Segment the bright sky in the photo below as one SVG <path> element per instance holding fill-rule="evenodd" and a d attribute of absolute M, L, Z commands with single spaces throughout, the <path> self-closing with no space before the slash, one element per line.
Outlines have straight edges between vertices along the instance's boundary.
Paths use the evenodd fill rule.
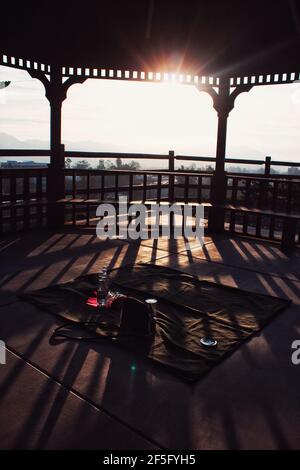
<path fill-rule="evenodd" d="M 87 150 L 155 153 L 167 153 L 171 148 L 176 154 L 214 156 L 215 152 L 217 117 L 212 105 L 211 97 L 190 85 L 146 83 L 90 79 L 83 84 L 72 86 L 69 90 L 67 99 L 63 105 L 63 141 L 68 149 Z M 288 85 L 261 86 L 239 96 L 236 101 L 236 105 L 228 119 L 227 157 L 258 158 L 271 155 L 273 159 L 300 161 L 300 83 Z M 12 84 L 6 90 L 0 90 L 0 147 L 5 147 L 3 133 L 21 140 L 40 140 L 43 147 L 48 147 L 49 135 L 49 106 L 41 83 L 33 79 L 24 71 L 0 67 L 0 80 L 11 80 Z"/>

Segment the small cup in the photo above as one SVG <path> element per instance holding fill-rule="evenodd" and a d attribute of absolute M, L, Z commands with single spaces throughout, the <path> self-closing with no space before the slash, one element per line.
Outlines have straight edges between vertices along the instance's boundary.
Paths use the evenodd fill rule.
<path fill-rule="evenodd" d="M 157 299 L 151 298 L 145 300 L 145 304 L 146 304 L 149 311 L 154 318 L 155 318 L 155 316 L 157 308 Z"/>

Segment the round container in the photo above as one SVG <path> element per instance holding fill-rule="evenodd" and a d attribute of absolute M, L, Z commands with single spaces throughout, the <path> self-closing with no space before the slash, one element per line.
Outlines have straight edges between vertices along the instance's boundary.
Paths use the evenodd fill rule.
<path fill-rule="evenodd" d="M 200 343 L 205 346 L 208 347 L 213 347 L 217 345 L 217 341 L 212 338 L 207 337 L 203 337 L 202 339 L 201 337 Z"/>
<path fill-rule="evenodd" d="M 151 298 L 145 300 L 145 303 L 152 314 L 153 315 L 155 315 L 157 306 L 157 299 Z"/>
<path fill-rule="evenodd" d="M 147 306 L 148 314 L 148 334 L 152 336 L 155 334 L 156 324 L 156 317 L 155 317 L 157 305 L 157 300 L 152 298 L 150 298 L 145 300 L 145 305 Z"/>

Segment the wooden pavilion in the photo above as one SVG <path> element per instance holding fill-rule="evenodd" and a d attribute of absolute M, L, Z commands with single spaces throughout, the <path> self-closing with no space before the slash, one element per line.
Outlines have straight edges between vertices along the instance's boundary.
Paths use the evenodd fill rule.
<path fill-rule="evenodd" d="M 272 175 L 272 165 L 299 168 L 300 162 L 272 161 L 269 156 L 264 160 L 233 160 L 263 167 L 262 175 L 228 173 L 224 165 L 233 161 L 226 156 L 226 130 L 237 96 L 256 87 L 295 83 L 300 80 L 300 8 L 295 0 L 285 1 L 217 2 L 164 0 L 94 1 L 71 7 L 46 0 L 32 6 L 26 2 L 1 7 L 3 22 L 0 32 L 0 65 L 27 71 L 31 77 L 42 81 L 50 108 L 50 150 L 0 149 L 0 157 L 50 156 L 49 168 L 12 169 L 0 168 L 0 257 L 0 338 L 6 342 L 8 361 L 0 370 L 0 424 L 0 448 L 87 448 L 200 449 L 299 448 L 299 375 L 290 360 L 292 343 L 299 335 L 300 278 L 299 273 L 300 213 L 300 175 Z M 293 300 L 287 311 L 191 389 L 176 379 L 138 360 L 133 373 L 131 353 L 121 354 L 111 346 L 49 344 L 49 334 L 55 322 L 51 316 L 40 318 L 38 310 L 16 299 L 16 294 L 73 278 L 97 270 L 105 262 L 114 267 L 142 261 L 180 269 L 212 281 Z M 169 170 L 83 170 L 65 167 L 65 158 L 101 158 L 107 155 L 100 152 L 72 152 L 65 149 L 61 137 L 62 108 L 70 86 L 90 80 L 124 80 L 159 83 L 172 80 L 189 85 L 209 94 L 218 117 L 215 157 L 176 155 L 109 154 L 109 158 L 166 159 Z M 130 200 L 206 204 L 207 230 L 203 249 L 196 243 L 185 244 L 185 240 L 150 240 L 134 243 L 127 240 L 97 240 L 94 233 L 96 206 L 102 201 L 115 201 L 125 193 Z M 178 172 L 175 161 L 207 161 L 215 164 L 214 172 Z M 79 436 L 78 425 L 85 436 Z"/>

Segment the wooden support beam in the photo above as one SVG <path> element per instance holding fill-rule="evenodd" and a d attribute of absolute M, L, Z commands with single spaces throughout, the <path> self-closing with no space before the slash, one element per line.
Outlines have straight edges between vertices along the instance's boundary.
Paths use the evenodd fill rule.
<path fill-rule="evenodd" d="M 237 87 L 231 92 L 230 77 L 221 77 L 219 81 L 218 92 L 215 89 L 215 87 L 209 86 L 204 87 L 198 86 L 199 90 L 209 93 L 213 100 L 213 106 L 218 115 L 217 141 L 216 148 L 216 164 L 214 173 L 211 184 L 211 199 L 212 207 L 209 214 L 211 219 L 209 222 L 209 227 L 212 232 L 220 233 L 224 231 L 225 211 L 218 208 L 214 208 L 214 205 L 219 206 L 226 202 L 226 195 L 227 179 L 225 169 L 226 146 L 227 128 L 227 120 L 230 112 L 234 107 L 234 103 L 236 98 L 240 93 L 249 91 L 252 87 L 252 85 L 245 85 Z"/>
<path fill-rule="evenodd" d="M 46 74 L 39 71 L 33 70 L 27 71 L 31 76 L 40 80 L 43 84 L 45 88 L 45 93 L 50 105 L 50 163 L 48 172 L 47 195 L 50 202 L 48 209 L 48 225 L 52 227 L 58 227 L 64 224 L 64 206 L 56 207 L 56 201 L 65 197 L 65 183 L 64 168 L 65 152 L 61 140 L 61 132 L 62 102 L 66 99 L 68 88 L 75 83 L 82 83 L 89 77 L 70 77 L 63 83 L 62 67 L 52 65 L 49 79 Z"/>
<path fill-rule="evenodd" d="M 295 241 L 297 229 L 297 223 L 298 221 L 294 218 L 290 217 L 286 217 L 283 222 L 282 238 L 281 243 L 281 250 L 284 252 L 289 253 L 295 246 Z"/>

